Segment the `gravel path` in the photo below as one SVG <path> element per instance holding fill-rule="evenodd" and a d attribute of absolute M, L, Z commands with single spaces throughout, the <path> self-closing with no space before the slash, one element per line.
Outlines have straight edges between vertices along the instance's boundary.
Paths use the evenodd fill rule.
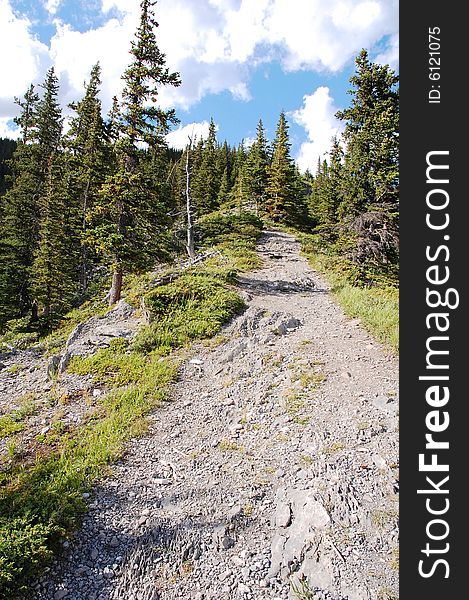
<path fill-rule="evenodd" d="M 325 281 L 310 269 L 293 237 L 279 232 L 264 232 L 257 245 L 264 262 L 263 267 L 239 278 L 239 286 L 249 308 L 209 344 L 193 346 L 173 390 L 173 401 L 153 414 L 148 435 L 129 444 L 125 457 L 114 467 L 114 475 L 95 490 L 82 529 L 67 543 L 63 556 L 36 586 L 31 598 L 87 600 L 178 599 L 196 600 L 309 598 L 341 600 L 388 600 L 398 597 L 397 553 L 398 461 L 397 404 L 398 362 L 367 335 L 356 320 L 348 320 L 330 298 Z"/>

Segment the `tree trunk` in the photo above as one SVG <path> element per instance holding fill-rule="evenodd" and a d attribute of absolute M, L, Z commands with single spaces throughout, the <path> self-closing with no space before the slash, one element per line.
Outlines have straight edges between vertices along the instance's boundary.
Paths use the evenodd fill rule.
<path fill-rule="evenodd" d="M 190 259 L 194 259 L 196 255 L 194 248 L 194 233 L 192 209 L 192 204 L 190 184 L 190 180 L 189 157 L 191 149 L 193 139 L 189 138 L 189 142 L 186 153 L 186 200 L 187 222 L 187 251 Z"/>
<path fill-rule="evenodd" d="M 32 302 L 31 311 L 31 322 L 37 322 L 38 320 L 38 304 L 37 300 L 35 300 Z"/>
<path fill-rule="evenodd" d="M 109 295 L 109 305 L 111 306 L 117 302 L 121 299 L 122 284 L 123 276 L 122 268 L 118 268 L 118 270 L 113 273 L 111 289 Z"/>

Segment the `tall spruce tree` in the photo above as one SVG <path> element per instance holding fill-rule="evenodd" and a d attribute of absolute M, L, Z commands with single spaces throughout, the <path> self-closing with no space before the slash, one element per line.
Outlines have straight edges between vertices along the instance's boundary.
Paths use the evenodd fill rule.
<path fill-rule="evenodd" d="M 208 136 L 203 147 L 202 154 L 202 160 L 193 179 L 193 186 L 192 186 L 195 210 L 198 216 L 214 211 L 218 206 L 218 194 L 221 174 L 219 174 L 217 166 L 218 146 L 216 136 L 216 127 L 213 118 L 210 121 Z"/>
<path fill-rule="evenodd" d="M 265 206 L 267 215 L 275 221 L 289 221 L 291 216 L 295 213 L 296 209 L 295 204 L 295 194 L 296 186 L 294 165 L 290 155 L 290 145 L 288 134 L 288 127 L 284 112 L 282 111 L 279 118 L 273 148 L 272 162 L 270 167 Z"/>
<path fill-rule="evenodd" d="M 70 105 L 76 116 L 71 120 L 70 127 L 66 140 L 66 145 L 69 151 L 68 172 L 67 177 L 70 195 L 75 198 L 75 205 L 76 235 L 72 236 L 79 246 L 79 263 L 78 267 L 80 284 L 82 293 L 87 290 L 89 275 L 92 265 L 92 254 L 87 239 L 87 233 L 93 207 L 98 198 L 99 191 L 107 176 L 113 171 L 115 167 L 109 139 L 109 131 L 103 119 L 101 102 L 99 98 L 101 69 L 99 63 L 93 66 L 83 99 Z"/>
<path fill-rule="evenodd" d="M 3 320 L 26 315 L 33 305 L 33 298 L 31 294 L 31 273 L 35 253 L 38 246 L 40 228 L 43 212 L 40 200 L 44 195 L 50 160 L 60 149 L 62 126 L 62 116 L 58 99 L 59 83 L 53 68 L 46 73 L 45 82 L 41 86 L 43 90 L 42 96 L 38 97 L 31 85 L 26 93 L 23 101 L 16 100 L 22 110 L 17 120 L 21 128 L 21 139 L 11 162 L 13 182 L 11 189 L 4 195 L 3 223 L 1 229 L 0 266 L 0 296 L 8 299 L 1 310 Z"/>
<path fill-rule="evenodd" d="M 266 190 L 269 179 L 270 156 L 264 127 L 261 118 L 257 126 L 257 130 L 256 139 L 249 150 L 244 167 L 244 177 L 248 195 L 253 203 L 256 214 L 262 214 L 265 212 Z"/>
<path fill-rule="evenodd" d="M 154 149 L 160 146 L 165 146 L 164 137 L 169 130 L 171 124 L 177 122 L 174 110 L 164 111 L 156 105 L 159 88 L 166 85 L 178 86 L 180 82 L 179 73 L 170 73 L 165 64 L 165 56 L 158 48 L 155 31 L 158 26 L 154 14 L 155 0 L 142 0 L 140 7 L 140 22 L 130 51 L 132 59 L 123 76 L 125 84 L 119 118 L 120 138 L 116 145 L 119 163 L 116 173 L 108 178 L 101 190 L 101 197 L 94 210 L 94 229 L 89 233 L 96 247 L 111 264 L 113 274 L 109 302 L 113 304 L 120 299 L 124 271 L 147 268 L 155 257 L 159 229 L 158 216 L 162 214 L 161 207 L 155 207 L 160 202 L 151 181 L 140 167 L 142 156 L 139 144 L 143 143 Z"/>
<path fill-rule="evenodd" d="M 394 272 L 398 259 L 398 202 L 399 188 L 398 165 L 398 130 L 399 108 L 398 78 L 387 65 L 374 64 L 369 59 L 366 50 L 362 50 L 356 60 L 356 73 L 349 79 L 353 87 L 350 91 L 353 97 L 351 106 L 336 115 L 345 122 L 344 138 L 347 143 L 342 173 L 341 202 L 337 212 L 342 221 L 344 246 L 350 259 L 359 265 L 361 281 L 368 281 L 367 269 L 376 272 Z"/>
<path fill-rule="evenodd" d="M 329 153 L 329 162 L 325 161 L 320 170 L 317 177 L 315 189 L 316 195 L 316 207 L 315 216 L 323 229 L 327 228 L 329 234 L 333 233 L 332 228 L 338 223 L 338 210 L 342 197 L 343 150 L 337 138 L 334 138 L 331 149 Z"/>
<path fill-rule="evenodd" d="M 31 272 L 31 285 L 33 296 L 42 310 L 42 316 L 45 324 L 49 329 L 55 320 L 71 307 L 77 288 L 76 275 L 76 258 L 71 241 L 70 230 L 70 209 L 64 175 L 65 169 L 65 159 L 63 155 L 53 154 L 48 161 L 45 184 L 40 202 L 41 210 L 41 217 L 38 246 L 34 254 L 34 260 Z"/>
<path fill-rule="evenodd" d="M 383 204 L 397 206 L 398 198 L 398 122 L 399 116 L 398 107 L 399 95 L 397 87 L 398 77 L 387 66 L 370 62 L 367 50 L 362 50 L 356 60 L 356 73 L 349 79 L 353 87 L 349 92 L 353 97 L 350 107 L 337 113 L 337 117 L 345 122 L 344 138 L 347 143 L 347 151 L 345 155 L 344 186 L 344 198 L 341 212 L 358 214 L 369 208 L 378 207 Z M 352 187 L 347 194 L 347 185 Z"/>

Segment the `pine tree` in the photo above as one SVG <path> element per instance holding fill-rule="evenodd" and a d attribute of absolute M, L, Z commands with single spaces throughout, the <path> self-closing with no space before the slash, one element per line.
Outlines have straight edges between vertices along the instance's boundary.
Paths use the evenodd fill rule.
<path fill-rule="evenodd" d="M 159 87 L 166 85 L 176 86 L 180 84 L 179 74 L 169 72 L 165 65 L 165 55 L 160 52 L 156 40 L 155 30 L 158 26 L 154 16 L 155 0 L 142 0 L 140 7 L 140 22 L 130 51 L 132 59 L 123 76 L 125 86 L 122 95 L 122 105 L 118 119 L 113 120 L 119 124 L 120 138 L 116 145 L 119 161 L 117 172 L 108 178 L 101 190 L 100 202 L 96 204 L 94 212 L 94 226 L 89 238 L 111 264 L 113 276 L 109 300 L 111 305 L 120 299 L 124 271 L 147 268 L 155 258 L 155 254 L 159 229 L 158 216 L 161 212 L 160 207 L 155 207 L 158 202 L 158 195 L 153 187 L 151 178 L 139 168 L 142 154 L 138 146 L 142 142 L 154 149 L 165 145 L 164 138 L 172 123 L 177 122 L 174 110 L 165 111 L 156 106 Z"/>
<path fill-rule="evenodd" d="M 113 132 L 107 128 L 101 113 L 102 109 L 99 94 L 101 82 L 100 78 L 101 70 L 98 63 L 91 70 L 89 82 L 82 100 L 69 106 L 77 113 L 71 121 L 66 143 L 69 153 L 68 171 L 67 178 L 71 196 L 76 197 L 76 229 L 74 237 L 79 246 L 79 262 L 78 266 L 81 290 L 83 292 L 87 290 L 89 274 L 92 264 L 91 250 L 87 242 L 87 236 L 88 224 L 93 206 L 97 199 L 99 191 L 107 175 L 113 171 L 115 167 L 109 141 L 109 134 Z"/>
<path fill-rule="evenodd" d="M 20 116 L 14 118 L 14 122 L 21 128 L 21 141 L 24 143 L 34 140 L 37 123 L 37 107 L 39 100 L 39 95 L 35 92 L 35 88 L 32 83 L 24 95 L 24 100 L 15 97 L 15 103 L 21 108 L 21 112 Z"/>
<path fill-rule="evenodd" d="M 241 213 L 248 198 L 248 191 L 245 182 L 245 172 L 246 152 L 244 142 L 244 140 L 237 146 L 233 170 L 234 182 L 231 191 L 231 204 L 238 209 Z"/>
<path fill-rule="evenodd" d="M 70 241 L 68 217 L 69 209 L 64 182 L 64 157 L 59 155 L 52 155 L 49 160 L 43 196 L 40 200 L 41 210 L 41 220 L 38 245 L 35 253 L 31 278 L 31 286 L 34 297 L 42 311 L 42 315 L 46 325 L 50 328 L 54 321 L 71 307 L 76 290 L 76 262 Z"/>
<path fill-rule="evenodd" d="M 342 214 L 359 214 L 372 205 L 378 206 L 384 204 L 397 206 L 398 188 L 398 100 L 399 96 L 397 88 L 398 78 L 388 67 L 370 62 L 366 50 L 362 50 L 356 60 L 356 72 L 350 79 L 353 89 L 349 91 L 353 98 L 351 107 L 337 113 L 337 117 L 346 123 L 344 137 L 347 143 L 347 151 L 345 156 L 344 183 L 344 201 L 340 210 Z M 349 185 L 350 192 L 346 193 Z"/>
<path fill-rule="evenodd" d="M 290 144 L 288 136 L 288 127 L 284 112 L 282 111 L 279 118 L 273 148 L 272 162 L 269 171 L 269 178 L 266 192 L 267 196 L 265 206 L 267 215 L 275 221 L 285 221 L 292 220 L 291 218 L 295 212 L 295 171 L 293 163 L 290 156 Z"/>
<path fill-rule="evenodd" d="M 229 183 L 228 169 L 226 167 L 223 172 L 218 193 L 217 200 L 217 204 L 221 207 L 229 202 L 230 196 L 230 191 L 231 189 Z"/>
<path fill-rule="evenodd" d="M 267 142 L 265 135 L 265 131 L 261 118 L 257 126 L 257 132 L 256 139 L 252 145 L 247 155 L 244 170 L 244 176 L 247 194 L 254 204 L 256 214 L 260 214 L 265 212 L 266 190 L 268 183 L 268 175 L 270 163 L 270 159 Z"/>
<path fill-rule="evenodd" d="M 193 190 L 194 206 L 198 216 L 214 211 L 218 206 L 217 198 L 220 185 L 220 179 L 217 167 L 217 155 L 218 147 L 216 137 L 216 127 L 212 118 L 209 127 L 209 132 L 208 137 L 203 147 L 200 166 L 198 166 L 196 173 L 193 178 Z"/>
<path fill-rule="evenodd" d="M 338 221 L 338 210 L 342 197 L 342 178 L 343 166 L 342 161 L 343 155 L 343 151 L 337 138 L 334 138 L 332 146 L 329 155 L 329 162 L 325 162 L 318 177 L 317 184 L 317 205 L 316 216 L 321 226 L 330 230 Z"/>
<path fill-rule="evenodd" d="M 43 95 L 37 105 L 37 111 L 36 118 L 37 126 L 35 136 L 34 136 L 37 143 L 33 146 L 36 150 L 38 165 L 43 184 L 45 183 L 51 157 L 58 152 L 61 141 L 63 122 L 62 113 L 58 98 L 59 88 L 59 83 L 53 67 L 47 72 L 44 83 L 40 85 L 44 90 Z"/>
<path fill-rule="evenodd" d="M 47 73 L 42 87 L 44 91 L 40 100 L 31 85 L 26 93 L 23 101 L 16 99 L 22 111 L 17 120 L 22 129 L 21 137 L 11 163 L 13 185 L 4 196 L 3 222 L 0 228 L 0 295 L 3 299 L 0 320 L 4 320 L 26 315 L 32 306 L 31 285 L 31 272 L 35 253 L 38 245 L 41 216 L 40 198 L 43 197 L 49 164 L 52 157 L 59 151 L 62 127 L 61 109 L 58 100 L 59 83 L 52 67 Z"/>
<path fill-rule="evenodd" d="M 16 141 L 5 138 L 0 138 L 0 220 L 1 222 L 3 211 L 3 202 L 2 197 L 10 186 L 11 180 L 11 171 L 9 166 L 11 163 L 11 159 L 16 149 L 17 145 Z"/>
<path fill-rule="evenodd" d="M 351 107 L 337 113 L 338 117 L 346 122 L 344 136 L 347 146 L 342 172 L 341 192 L 342 200 L 338 208 L 338 214 L 342 221 L 344 245 L 348 257 L 357 265 L 361 281 L 372 279 L 379 273 L 391 273 L 394 279 L 398 256 L 398 196 L 399 192 L 398 165 L 398 78 L 388 67 L 369 62 L 367 51 L 362 50 L 356 60 L 356 72 L 351 78 L 353 99 Z"/>
<path fill-rule="evenodd" d="M 230 187 L 232 166 L 232 153 L 230 148 L 226 140 L 225 140 L 223 144 L 219 149 L 217 155 L 217 174 L 220 185 L 225 171 L 226 170 L 228 187 Z"/>

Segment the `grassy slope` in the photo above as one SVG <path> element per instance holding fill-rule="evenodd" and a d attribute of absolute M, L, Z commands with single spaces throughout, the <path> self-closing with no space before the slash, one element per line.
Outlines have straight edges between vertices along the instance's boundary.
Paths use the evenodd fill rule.
<path fill-rule="evenodd" d="M 182 350 L 193 341 L 211 337 L 217 333 L 223 324 L 243 308 L 243 301 L 230 284 L 237 272 L 258 266 L 258 258 L 254 251 L 255 241 L 261 229 L 261 223 L 255 217 L 211 215 L 202 222 L 205 245 L 216 245 L 222 254 L 185 272 L 183 276 L 171 283 L 146 292 L 146 304 L 158 318 L 140 331 L 131 347 L 124 340 L 114 340 L 110 348 L 101 350 L 91 357 L 72 360 L 69 369 L 77 373 L 93 373 L 95 381 L 105 384 L 109 390 L 84 426 L 72 433 L 53 432 L 51 451 L 36 455 L 36 461 L 26 467 L 17 456 L 0 475 L 0 597 L 13 597 L 26 589 L 31 576 L 35 576 L 60 547 L 60 542 L 77 528 L 85 506 L 83 495 L 98 479 L 109 472 L 109 465 L 121 455 L 125 441 L 145 432 L 145 416 L 167 399 L 171 384 L 176 376 Z M 65 322 L 63 330 L 53 333 L 52 341 L 62 340 L 81 314 L 75 311 Z M 136 279 L 134 288 L 127 293 L 135 298 L 135 289 L 144 289 Z M 84 310 L 84 320 L 90 315 Z"/>
<path fill-rule="evenodd" d="M 358 287 L 353 285 L 348 281 L 343 266 L 343 262 L 338 257 L 320 252 L 314 236 L 301 233 L 296 235 L 302 246 L 302 250 L 312 267 L 323 274 L 331 285 L 333 295 L 348 316 L 352 318 L 359 318 L 364 326 L 377 340 L 394 353 L 398 354 L 399 338 L 399 293 L 396 287 Z"/>

